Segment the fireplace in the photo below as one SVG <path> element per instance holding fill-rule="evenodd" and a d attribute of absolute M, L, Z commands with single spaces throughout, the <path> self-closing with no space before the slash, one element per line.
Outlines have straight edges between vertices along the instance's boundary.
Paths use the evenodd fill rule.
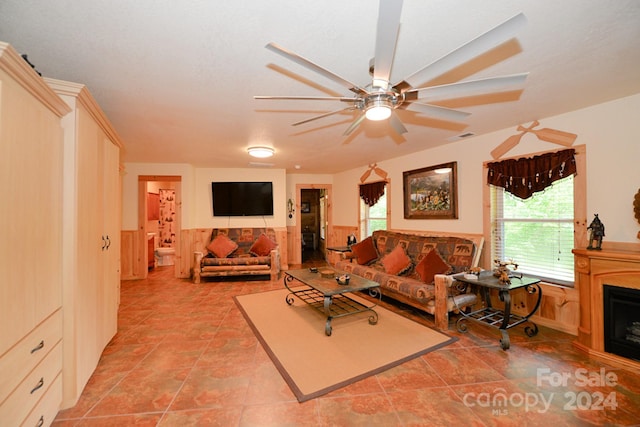
<path fill-rule="evenodd" d="M 576 286 L 579 291 L 580 307 L 580 319 L 575 346 L 602 361 L 636 370 L 640 369 L 640 344 L 635 326 L 640 322 L 640 245 L 619 245 L 613 248 L 606 247 L 601 250 L 574 249 L 576 272 Z"/>
<path fill-rule="evenodd" d="M 604 339 L 605 351 L 611 353 L 624 357 L 640 361 L 640 290 L 631 289 L 608 285 L 603 285 L 604 307 Z"/>

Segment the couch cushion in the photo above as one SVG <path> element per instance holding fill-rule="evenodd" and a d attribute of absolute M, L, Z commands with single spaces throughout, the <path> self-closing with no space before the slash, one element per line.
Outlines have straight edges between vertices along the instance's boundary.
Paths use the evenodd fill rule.
<path fill-rule="evenodd" d="M 412 267 L 411 260 L 406 254 L 404 249 L 401 245 L 397 245 L 395 248 L 381 259 L 381 262 L 384 267 L 386 273 L 394 275 L 400 275 L 406 272 Z"/>
<path fill-rule="evenodd" d="M 458 237 L 448 236 L 422 236 L 414 234 L 403 233 L 384 230 L 375 230 L 372 235 L 376 249 L 381 257 L 392 251 L 399 243 L 404 247 L 407 254 L 413 259 L 416 264 L 420 262 L 431 250 L 436 249 L 442 257 L 452 268 L 452 273 L 457 273 L 465 271 L 473 266 L 473 260 L 476 250 L 475 244 L 470 240 Z M 419 280 L 419 276 L 415 275 L 415 278 Z"/>
<path fill-rule="evenodd" d="M 276 243 L 274 242 L 268 237 L 264 234 L 261 234 L 254 243 L 251 247 L 249 251 L 252 255 L 259 256 L 267 256 L 271 251 L 277 247 Z"/>
<path fill-rule="evenodd" d="M 446 263 L 435 249 L 431 251 L 416 265 L 415 270 L 419 278 L 426 283 L 433 283 L 435 274 L 447 274 L 451 271 L 451 267 Z"/>
<path fill-rule="evenodd" d="M 232 254 L 238 247 L 237 243 L 233 241 L 223 234 L 218 234 L 207 246 L 207 250 L 217 257 L 220 258 L 225 258 Z"/>
<path fill-rule="evenodd" d="M 364 265 L 378 258 L 378 254 L 373 243 L 373 238 L 370 236 L 360 242 L 355 244 L 351 246 L 351 251 L 355 254 L 358 264 Z"/>

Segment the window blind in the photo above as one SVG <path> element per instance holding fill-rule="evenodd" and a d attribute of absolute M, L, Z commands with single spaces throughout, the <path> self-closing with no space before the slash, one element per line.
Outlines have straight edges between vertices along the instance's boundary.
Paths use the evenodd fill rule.
<path fill-rule="evenodd" d="M 574 277 L 574 259 L 571 251 L 574 246 L 574 217 L 573 174 L 555 182 L 545 190 L 537 193 L 525 200 L 519 198 L 498 187 L 491 186 L 492 226 L 492 259 L 511 260 L 519 264 L 518 271 L 539 277 L 550 282 L 566 285 L 573 285 Z"/>

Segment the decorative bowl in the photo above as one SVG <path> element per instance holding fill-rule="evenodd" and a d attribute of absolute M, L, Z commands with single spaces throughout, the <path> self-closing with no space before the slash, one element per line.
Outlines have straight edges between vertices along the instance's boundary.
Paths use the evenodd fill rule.
<path fill-rule="evenodd" d="M 336 277 L 335 278 L 337 283 L 341 285 L 348 285 L 350 280 L 350 276 L 347 274 Z"/>
<path fill-rule="evenodd" d="M 327 269 L 318 270 L 322 277 L 327 278 L 335 277 L 335 271 L 333 270 Z"/>

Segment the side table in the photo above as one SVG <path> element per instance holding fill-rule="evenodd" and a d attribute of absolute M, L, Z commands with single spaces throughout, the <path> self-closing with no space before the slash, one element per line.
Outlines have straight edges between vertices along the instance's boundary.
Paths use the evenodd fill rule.
<path fill-rule="evenodd" d="M 468 320 L 489 325 L 500 330 L 502 337 L 500 341 L 501 348 L 506 351 L 510 346 L 508 330 L 525 322 L 529 321 L 532 326 L 526 326 L 524 330 L 528 337 L 535 336 L 538 332 L 538 326 L 528 320 L 539 308 L 542 298 L 542 291 L 537 278 L 519 274 L 514 277 L 510 277 L 511 283 L 501 284 L 491 271 L 482 271 L 477 279 L 467 279 L 464 274 L 453 275 L 455 280 L 469 284 L 479 286 L 484 298 L 486 307 L 469 313 L 459 312 L 463 315 L 458 320 L 456 325 L 459 332 L 467 332 L 466 320 Z M 511 291 L 524 287 L 529 294 L 537 293 L 537 300 L 531 312 L 524 316 L 517 315 L 511 312 Z M 490 292 L 491 288 L 498 291 L 500 300 L 504 302 L 504 309 L 494 308 L 491 303 Z"/>
<path fill-rule="evenodd" d="M 344 253 L 352 251 L 350 246 L 334 246 L 332 247 L 328 247 L 326 248 L 328 252 L 332 252 L 337 254 L 340 253 Z M 336 262 L 330 262 L 335 260 L 331 259 L 329 263 L 335 266 Z M 350 258 L 350 262 L 352 261 Z"/>

